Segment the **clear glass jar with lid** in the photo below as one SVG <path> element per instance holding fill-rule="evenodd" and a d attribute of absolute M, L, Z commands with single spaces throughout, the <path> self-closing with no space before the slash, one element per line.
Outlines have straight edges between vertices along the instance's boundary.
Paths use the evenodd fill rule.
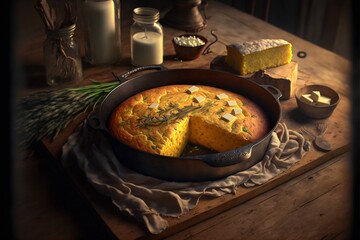
<path fill-rule="evenodd" d="M 120 0 L 84 0 L 81 7 L 82 9 L 84 34 L 85 48 L 85 60 L 93 65 L 114 64 L 121 58 L 121 43 L 120 8 Z"/>
<path fill-rule="evenodd" d="M 163 63 L 163 30 L 161 24 L 158 22 L 160 15 L 158 10 L 153 8 L 145 7 L 142 7 L 133 9 L 133 18 L 134 22 L 131 27 L 131 33 L 130 31 L 131 41 L 131 61 L 134 66 L 158 65 Z"/>
<path fill-rule="evenodd" d="M 83 78 L 82 65 L 80 51 L 79 47 L 74 37 L 76 25 L 75 24 L 59 29 L 49 30 L 51 29 L 46 29 L 46 33 L 47 37 L 44 42 L 43 48 L 44 58 L 44 62 L 46 77 L 47 84 L 51 86 L 64 84 L 75 83 L 80 82 Z"/>

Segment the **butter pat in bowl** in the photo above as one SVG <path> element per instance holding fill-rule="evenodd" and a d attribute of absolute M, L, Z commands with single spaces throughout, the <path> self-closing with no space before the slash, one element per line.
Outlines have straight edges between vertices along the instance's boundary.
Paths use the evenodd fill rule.
<path fill-rule="evenodd" d="M 199 57 L 203 51 L 208 41 L 206 38 L 200 35 L 194 34 L 184 34 L 173 38 L 172 42 L 177 56 L 180 60 L 188 61 L 193 60 Z"/>
<path fill-rule="evenodd" d="M 332 114 L 338 104 L 340 99 L 338 93 L 333 89 L 329 87 L 322 85 L 311 85 L 300 88 L 296 93 L 295 96 L 298 107 L 301 112 L 305 115 L 309 117 L 318 119 L 327 118 Z"/>

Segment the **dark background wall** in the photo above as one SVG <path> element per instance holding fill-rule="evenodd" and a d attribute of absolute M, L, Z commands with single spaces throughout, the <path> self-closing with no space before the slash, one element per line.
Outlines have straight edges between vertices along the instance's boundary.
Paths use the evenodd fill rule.
<path fill-rule="evenodd" d="M 351 43 L 351 0 L 270 0 L 268 19 L 266 21 L 276 26 L 303 38 L 329 50 L 333 51 L 346 58 L 350 59 Z M 248 12 L 248 6 L 252 0 L 219 0 L 225 3 L 233 6 L 243 11 Z M 253 15 L 259 18 L 263 19 L 263 11 L 266 6 L 266 0 L 254 0 L 255 5 Z"/>

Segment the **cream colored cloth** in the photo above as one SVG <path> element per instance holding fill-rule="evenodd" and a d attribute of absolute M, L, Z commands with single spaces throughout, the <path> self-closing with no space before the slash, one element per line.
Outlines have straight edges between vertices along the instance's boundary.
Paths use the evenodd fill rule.
<path fill-rule="evenodd" d="M 271 140 L 263 160 L 246 170 L 227 177 L 221 180 L 204 182 L 170 182 L 142 175 L 126 168 L 119 162 L 113 152 L 107 139 L 100 133 L 89 128 L 85 122 L 79 126 L 76 132 L 69 137 L 68 141 L 63 147 L 63 164 L 76 160 L 81 170 L 83 170 L 89 182 L 98 192 L 111 198 L 113 203 L 120 211 L 128 214 L 144 224 L 151 233 L 156 234 L 161 232 L 167 228 L 169 223 L 162 216 L 178 217 L 196 207 L 201 197 L 211 197 L 215 198 L 226 194 L 235 193 L 238 186 L 250 187 L 263 184 L 301 159 L 309 151 L 310 143 L 300 134 L 293 130 L 289 130 L 284 123 L 279 123 L 277 129 L 273 132 Z"/>

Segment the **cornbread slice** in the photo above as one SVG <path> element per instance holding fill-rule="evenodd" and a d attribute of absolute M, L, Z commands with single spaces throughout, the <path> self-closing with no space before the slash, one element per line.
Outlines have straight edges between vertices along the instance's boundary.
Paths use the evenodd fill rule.
<path fill-rule="evenodd" d="M 241 135 L 234 132 L 230 129 L 220 127 L 209 119 L 206 118 L 200 115 L 191 117 L 190 122 L 190 138 L 189 140 L 191 143 L 206 147 L 206 148 L 214 150 L 218 152 L 223 152 L 231 150 L 251 143 L 251 139 L 246 139 Z M 230 127 L 234 124 L 228 124 Z M 236 123 L 234 126 L 235 128 L 237 124 Z M 244 129 L 240 130 L 243 131 Z"/>
<path fill-rule="evenodd" d="M 292 58 L 292 45 L 288 42 L 282 39 L 259 39 L 261 40 L 250 41 L 237 44 L 231 44 L 226 46 L 227 50 L 227 54 L 225 58 L 225 62 L 235 70 L 239 72 L 240 75 L 244 75 L 252 73 L 272 67 L 280 66 L 291 62 Z"/>
<path fill-rule="evenodd" d="M 218 152 L 231 150 L 259 140 L 269 132 L 269 122 L 263 110 L 251 100 L 243 96 L 222 89 L 200 85 L 195 93 L 191 93 L 190 88 L 195 89 L 190 85 L 170 85 L 161 87 L 150 89 L 132 96 L 115 108 L 109 118 L 108 125 L 110 132 L 121 141 L 136 149 L 165 156 L 180 156 L 188 142 L 199 145 Z M 232 114 L 235 106 L 229 106 L 228 99 L 235 102 L 236 108 L 241 108 L 237 115 Z M 223 119 L 224 115 L 231 116 L 231 122 Z M 148 108 L 155 103 L 159 104 L 155 108 Z M 196 101 L 197 97 L 202 97 L 203 101 Z M 226 94 L 226 98 L 218 98 Z"/>

